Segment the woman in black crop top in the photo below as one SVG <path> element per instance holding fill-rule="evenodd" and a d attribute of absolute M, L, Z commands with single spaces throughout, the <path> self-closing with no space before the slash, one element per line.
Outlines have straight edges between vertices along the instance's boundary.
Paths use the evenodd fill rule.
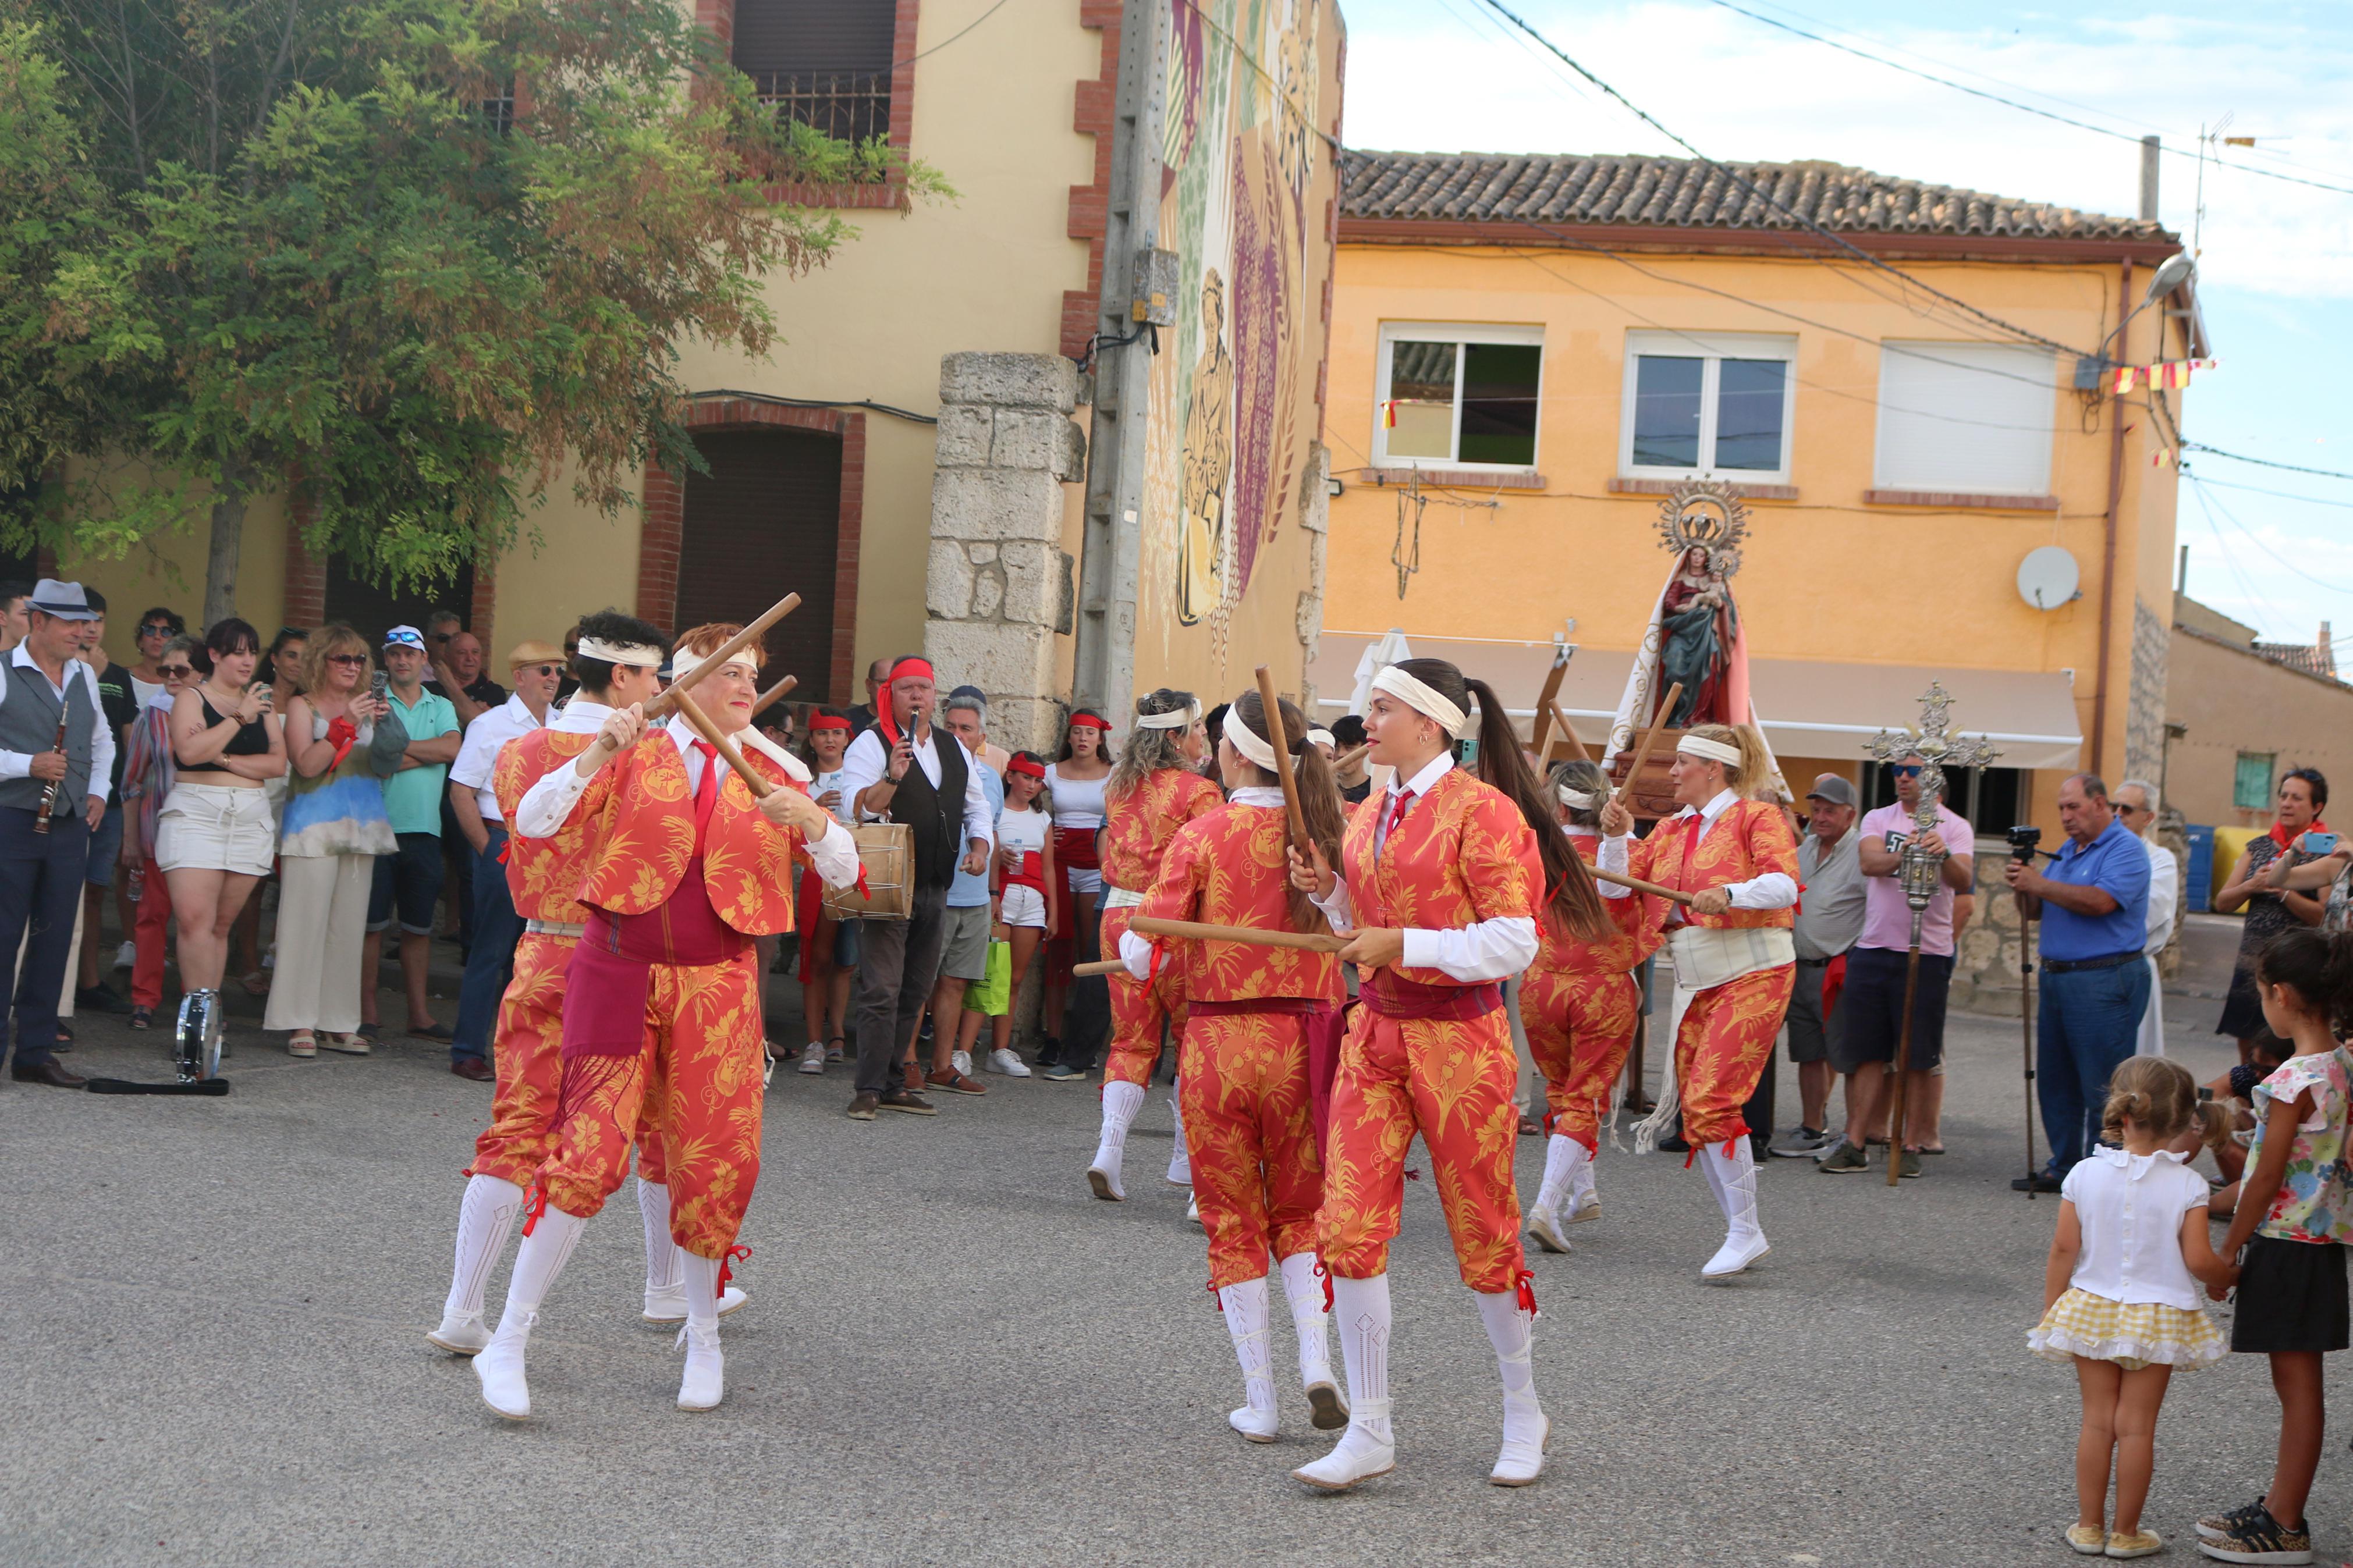
<path fill-rule="evenodd" d="M 269 873 L 276 846 L 275 814 L 262 786 L 286 771 L 286 753 L 267 689 L 251 684 L 261 649 L 255 628 L 233 616 L 214 626 L 206 636 L 205 654 L 192 661 L 208 668 L 201 682 L 182 688 L 174 700 L 169 729 L 177 775 L 157 819 L 156 859 L 166 879 L 177 931 L 184 990 L 210 1001 L 224 973 L 227 934 L 261 877 Z"/>

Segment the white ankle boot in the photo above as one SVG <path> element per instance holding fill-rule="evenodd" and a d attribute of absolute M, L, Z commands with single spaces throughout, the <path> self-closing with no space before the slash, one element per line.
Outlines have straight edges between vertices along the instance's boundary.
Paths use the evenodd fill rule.
<path fill-rule="evenodd" d="M 1526 1215 L 1526 1230 L 1548 1252 L 1566 1254 L 1573 1249 L 1564 1232 L 1561 1205 L 1570 1195 L 1577 1160 L 1586 1154 L 1582 1144 L 1574 1139 L 1556 1132 L 1548 1138 L 1546 1170 L 1537 1197 Z"/>
<path fill-rule="evenodd" d="M 1517 1290 L 1477 1294 L 1482 1318 L 1498 1359 L 1504 1397 L 1504 1436 L 1498 1458 L 1488 1479 L 1496 1486 L 1516 1487 L 1530 1484 L 1541 1475 L 1550 1426 L 1536 1397 L 1532 1378 L 1532 1313 L 1523 1308 Z"/>
<path fill-rule="evenodd" d="M 687 1317 L 679 1337 L 687 1352 L 677 1404 L 681 1410 L 702 1411 L 717 1407 L 724 1394 L 723 1358 L 720 1342 L 717 1307 L 721 1261 L 681 1252 L 681 1266 L 687 1300 Z"/>
<path fill-rule="evenodd" d="M 1121 1181 L 1124 1141 L 1129 1128 L 1145 1099 L 1143 1086 L 1121 1081 L 1105 1082 L 1102 1091 L 1103 1121 L 1098 1150 L 1086 1173 L 1096 1197 L 1110 1201 L 1126 1201 Z"/>
<path fill-rule="evenodd" d="M 1727 1222 L 1727 1239 L 1702 1268 L 1703 1282 L 1719 1283 L 1743 1272 L 1769 1254 L 1769 1246 L 1758 1222 L 1753 1148 L 1746 1135 L 1731 1140 L 1732 1152 L 1727 1159 L 1722 1143 L 1703 1147 L 1698 1155 Z"/>
<path fill-rule="evenodd" d="M 1570 1188 L 1565 1209 L 1560 1211 L 1567 1224 L 1588 1223 L 1601 1216 L 1595 1180 L 1595 1157 L 1578 1143 Z"/>
<path fill-rule="evenodd" d="M 538 1321 L 545 1294 L 564 1268 L 585 1230 L 585 1222 L 551 1206 L 543 1209 L 520 1246 L 497 1331 L 472 1363 L 485 1402 L 501 1415 L 512 1420 L 528 1420 L 533 1414 L 525 1372 L 525 1356 L 530 1332 Z"/>
<path fill-rule="evenodd" d="M 1347 1426 L 1348 1409 L 1333 1377 L 1329 1353 L 1324 1280 L 1318 1273 L 1318 1259 L 1314 1252 L 1299 1252 L 1281 1259 L 1280 1266 L 1296 1331 L 1301 1378 L 1313 1412 L 1311 1426 L 1319 1430 L 1338 1430 Z"/>
<path fill-rule="evenodd" d="M 1388 1394 L 1388 1359 L 1391 1316 L 1386 1275 L 1365 1279 L 1334 1279 L 1333 1286 L 1350 1405 L 1349 1425 L 1339 1441 L 1326 1458 L 1293 1470 L 1295 1479 L 1324 1490 L 1343 1491 L 1395 1468 L 1395 1454 Z"/>
<path fill-rule="evenodd" d="M 1189 1163 L 1189 1153 L 1181 1108 L 1180 1085 L 1173 1089 L 1169 1099 L 1175 1139 L 1175 1145 L 1166 1174 L 1166 1181 L 1172 1185 L 1189 1187 L 1194 1184 Z"/>
<path fill-rule="evenodd" d="M 1229 1424 L 1248 1441 L 1271 1444 L 1277 1436 L 1278 1417 L 1271 1360 L 1270 1297 L 1267 1279 L 1261 1278 L 1220 1289 L 1218 1297 L 1245 1382 L 1245 1404 L 1229 1413 Z"/>
<path fill-rule="evenodd" d="M 647 1274 L 641 1317 L 646 1322 L 666 1327 L 682 1322 L 688 1317 L 681 1259 L 687 1255 L 677 1246 L 670 1232 L 670 1198 L 666 1184 L 651 1184 L 638 1178 L 638 1191 L 645 1235 Z M 731 1284 L 725 1287 L 718 1301 L 717 1313 L 723 1318 L 746 1303 L 747 1293 Z"/>
<path fill-rule="evenodd" d="M 499 1177 L 478 1173 L 470 1178 L 462 1196 L 452 1279 L 441 1323 L 427 1336 L 431 1343 L 454 1354 L 473 1355 L 486 1347 L 491 1336 L 485 1323 L 484 1297 L 487 1278 L 512 1231 L 523 1202 L 523 1189 Z"/>

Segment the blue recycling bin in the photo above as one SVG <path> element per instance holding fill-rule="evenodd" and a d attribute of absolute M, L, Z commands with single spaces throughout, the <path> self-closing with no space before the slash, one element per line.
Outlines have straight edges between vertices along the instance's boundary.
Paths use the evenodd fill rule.
<path fill-rule="evenodd" d="M 2212 826 L 2189 825 L 2186 830 L 2189 846 L 2186 877 L 2187 908 L 2189 912 L 2209 912 L 2213 865 L 2215 829 Z"/>

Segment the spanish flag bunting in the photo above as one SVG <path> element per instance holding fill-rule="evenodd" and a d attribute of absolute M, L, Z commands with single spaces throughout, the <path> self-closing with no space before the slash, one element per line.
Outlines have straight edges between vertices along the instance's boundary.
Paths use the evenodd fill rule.
<path fill-rule="evenodd" d="M 2194 371 L 2213 369 L 2217 362 L 2211 359 L 2158 362 L 2146 365 L 2120 365 L 2113 368 L 2110 390 L 2119 395 L 2130 392 L 2138 384 L 2158 389 L 2180 389 L 2189 386 Z"/>
<path fill-rule="evenodd" d="M 1396 401 L 1392 399 L 1382 402 L 1382 428 L 1392 429 L 1396 427 Z"/>

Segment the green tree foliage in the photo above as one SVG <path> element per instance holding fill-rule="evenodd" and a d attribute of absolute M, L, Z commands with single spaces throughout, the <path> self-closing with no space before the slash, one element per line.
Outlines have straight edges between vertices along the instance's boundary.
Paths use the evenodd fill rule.
<path fill-rule="evenodd" d="M 560 476 L 583 500 L 609 511 L 633 503 L 632 473 L 648 462 L 696 470 L 673 346 L 689 337 L 760 356 L 776 332 L 764 282 L 821 264 L 853 232 L 835 216 L 776 200 L 779 187 L 874 179 L 892 170 L 884 148 L 843 144 L 775 118 L 677 0 L 0 0 L 0 494 L 21 498 L 3 527 L 21 548 L 34 528 L 76 552 L 114 554 L 210 512 L 206 618 L 228 612 L 245 509 L 253 495 L 293 482 L 308 502 L 305 543 L 376 578 L 427 584 L 512 541 Z M 22 504 L 69 450 L 94 458 L 70 492 Z M 945 190 L 921 167 L 896 171 L 919 195 Z"/>

